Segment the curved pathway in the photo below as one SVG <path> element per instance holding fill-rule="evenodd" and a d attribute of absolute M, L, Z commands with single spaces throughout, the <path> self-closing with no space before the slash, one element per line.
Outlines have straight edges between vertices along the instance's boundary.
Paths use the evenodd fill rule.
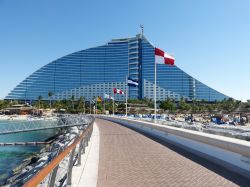
<path fill-rule="evenodd" d="M 100 119 L 96 119 L 96 123 L 99 129 L 100 135 L 99 162 L 99 166 L 97 186 L 104 187 L 116 187 L 125 186 L 129 187 L 164 186 L 236 186 L 248 186 L 246 179 L 242 180 L 233 174 L 227 174 L 223 169 L 214 167 L 214 165 L 212 170 L 206 168 L 212 163 L 207 163 L 201 164 L 201 162 L 193 160 L 192 157 L 186 156 L 175 151 L 168 145 L 163 145 L 137 132 L 112 122 Z"/>

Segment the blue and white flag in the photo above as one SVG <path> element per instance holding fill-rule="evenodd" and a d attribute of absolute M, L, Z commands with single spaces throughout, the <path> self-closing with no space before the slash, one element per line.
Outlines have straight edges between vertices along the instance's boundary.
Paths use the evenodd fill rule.
<path fill-rule="evenodd" d="M 134 87 L 138 86 L 138 81 L 134 80 L 129 77 L 128 80 L 128 86 L 133 86 Z"/>

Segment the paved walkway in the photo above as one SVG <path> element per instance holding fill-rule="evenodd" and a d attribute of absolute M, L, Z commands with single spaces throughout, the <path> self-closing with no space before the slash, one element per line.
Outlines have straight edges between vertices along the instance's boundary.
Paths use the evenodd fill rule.
<path fill-rule="evenodd" d="M 125 186 L 129 187 L 166 186 L 235 186 L 246 186 L 250 184 L 231 173 L 229 174 L 218 166 L 209 166 L 214 165 L 204 160 L 197 159 L 193 156 L 186 155 L 174 150 L 174 146 L 168 145 L 167 144 L 163 145 L 141 134 L 115 123 L 99 119 L 96 119 L 96 123 L 99 128 L 100 137 L 99 158 L 99 165 L 97 186 L 102 187 L 119 187 Z"/>

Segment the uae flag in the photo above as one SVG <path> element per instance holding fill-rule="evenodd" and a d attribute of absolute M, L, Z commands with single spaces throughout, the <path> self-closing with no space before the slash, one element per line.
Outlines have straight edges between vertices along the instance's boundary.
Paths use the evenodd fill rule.
<path fill-rule="evenodd" d="M 116 94 L 123 94 L 125 93 L 121 90 L 116 88 L 113 89 L 115 95 Z"/>
<path fill-rule="evenodd" d="M 155 63 L 158 64 L 165 64 L 174 65 L 175 58 L 167 53 L 158 48 L 155 48 Z"/>

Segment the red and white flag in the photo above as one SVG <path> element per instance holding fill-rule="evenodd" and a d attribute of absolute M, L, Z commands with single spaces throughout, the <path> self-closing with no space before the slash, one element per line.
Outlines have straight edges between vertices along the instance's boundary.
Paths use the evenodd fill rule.
<path fill-rule="evenodd" d="M 121 90 L 116 88 L 112 89 L 114 90 L 114 94 L 123 94 L 125 93 Z"/>
<path fill-rule="evenodd" d="M 158 64 L 165 64 L 174 65 L 175 58 L 167 53 L 158 48 L 155 48 L 155 63 Z"/>

